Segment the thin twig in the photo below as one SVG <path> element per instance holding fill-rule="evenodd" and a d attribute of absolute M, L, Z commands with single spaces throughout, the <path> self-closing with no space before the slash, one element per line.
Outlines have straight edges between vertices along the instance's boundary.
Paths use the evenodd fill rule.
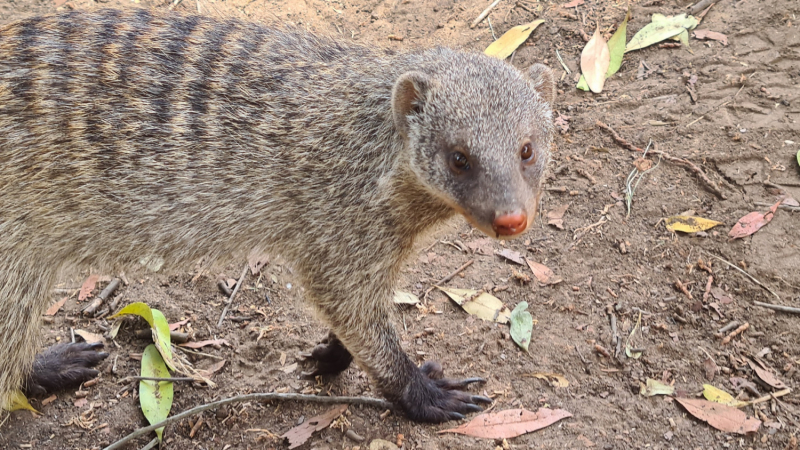
<path fill-rule="evenodd" d="M 733 338 L 742 333 L 749 328 L 750 324 L 748 323 L 744 323 L 744 324 L 740 326 L 729 334 L 722 340 L 721 345 L 725 345 L 729 343 Z"/>
<path fill-rule="evenodd" d="M 690 161 L 672 156 L 668 153 L 656 148 L 650 152 L 659 155 L 664 159 L 668 161 L 688 168 L 697 174 L 701 179 L 709 190 L 719 198 L 724 200 L 726 197 L 720 190 L 707 176 L 700 168 Z M 608 132 L 619 145 L 629 150 L 644 153 L 644 150 L 635 146 L 624 139 L 612 128 L 608 125 L 598 120 L 595 123 L 600 128 Z"/>
<path fill-rule="evenodd" d="M 763 307 L 778 311 L 796 314 L 800 314 L 800 308 L 786 306 L 778 305 L 754 301 L 754 305 Z"/>
<path fill-rule="evenodd" d="M 229 309 L 232 304 L 234 299 L 242 284 L 246 274 L 249 266 L 246 262 L 243 270 L 231 295 L 222 313 L 218 322 L 218 328 L 221 327 L 227 313 Z"/>
<path fill-rule="evenodd" d="M 292 401 L 301 401 L 326 404 L 361 404 L 376 407 L 382 409 L 393 409 L 393 405 L 385 400 L 366 397 L 330 397 L 290 393 L 254 393 L 229 398 L 195 407 L 150 426 L 141 428 L 108 446 L 103 450 L 111 450 L 120 448 L 132 440 L 157 429 L 200 413 L 207 410 L 234 403 L 249 401 L 271 401 L 275 400 Z"/>
<path fill-rule="evenodd" d="M 704 253 L 726 264 L 730 267 L 735 269 L 743 274 L 749 278 L 754 282 L 775 296 L 780 301 L 780 297 L 775 292 L 745 271 L 737 266 L 727 261 L 726 260 L 715 255 L 701 250 Z"/>
<path fill-rule="evenodd" d="M 474 28 L 489 15 L 493 8 L 497 6 L 500 2 L 500 0 L 496 0 L 486 8 L 473 22 L 470 26 L 470 28 Z"/>
<path fill-rule="evenodd" d="M 439 280 L 425 292 L 424 296 L 426 296 L 438 285 L 440 285 L 449 281 L 459 273 L 474 263 L 474 259 L 470 260 L 448 275 L 443 278 Z"/>

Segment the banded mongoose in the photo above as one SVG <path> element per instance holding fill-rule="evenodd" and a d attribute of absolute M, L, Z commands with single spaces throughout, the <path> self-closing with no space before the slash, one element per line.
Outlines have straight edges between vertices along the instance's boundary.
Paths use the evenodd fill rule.
<path fill-rule="evenodd" d="M 76 12 L 27 19 L 0 26 L 0 380 L 0 403 L 17 386 L 35 393 L 61 388 L 97 374 L 91 367 L 107 355 L 86 344 L 60 345 L 34 357 L 40 341 L 40 321 L 56 278 L 77 268 L 119 268 L 136 266 L 144 256 L 162 257 L 166 267 L 181 267 L 207 255 L 218 257 L 259 248 L 290 260 L 307 296 L 332 329 L 330 337 L 313 351 L 317 374 L 338 373 L 355 360 L 385 396 L 415 421 L 440 422 L 463 417 L 490 400 L 464 391 L 476 379 L 443 379 L 440 365 L 430 362 L 419 367 L 403 352 L 393 324 L 391 300 L 400 268 L 420 236 L 457 212 L 490 237 L 511 238 L 524 232 L 536 210 L 552 138 L 553 74 L 539 63 L 524 72 L 500 60 L 478 53 L 439 48 L 401 52 L 367 47 L 294 29 L 278 29 L 242 21 L 132 9 Z"/>

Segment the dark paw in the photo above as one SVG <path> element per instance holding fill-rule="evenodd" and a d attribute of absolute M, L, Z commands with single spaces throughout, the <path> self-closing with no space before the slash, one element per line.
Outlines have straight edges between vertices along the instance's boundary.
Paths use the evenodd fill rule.
<path fill-rule="evenodd" d="M 417 372 L 412 382 L 407 386 L 398 403 L 409 419 L 420 422 L 439 423 L 451 420 L 463 419 L 466 413 L 482 411 L 479 403 L 489 404 L 493 401 L 485 396 L 473 395 L 463 391 L 471 384 L 486 381 L 481 378 L 470 378 L 459 380 L 443 378 L 443 371 L 441 365 L 436 362 L 428 361 Z"/>
<path fill-rule="evenodd" d="M 103 347 L 103 343 L 66 343 L 52 346 L 37 355 L 31 373 L 25 383 L 24 390 L 27 396 L 38 396 L 57 391 L 77 387 L 82 383 L 96 377 L 100 373 L 93 368 L 109 355 L 104 352 L 96 351 Z"/>
<path fill-rule="evenodd" d="M 312 350 L 310 358 L 315 361 L 316 365 L 314 370 L 310 372 L 304 372 L 303 376 L 311 378 L 320 375 L 335 375 L 347 369 L 353 360 L 352 356 L 337 337 L 332 333 Z"/>

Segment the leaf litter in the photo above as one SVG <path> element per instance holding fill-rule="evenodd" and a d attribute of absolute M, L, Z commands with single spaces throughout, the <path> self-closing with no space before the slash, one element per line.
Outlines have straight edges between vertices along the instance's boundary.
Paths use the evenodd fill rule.
<path fill-rule="evenodd" d="M 510 315 L 510 334 L 515 343 L 520 346 L 523 350 L 528 351 L 532 335 L 533 321 L 531 314 L 527 311 L 528 303 L 522 300 L 515 308 Z"/>
<path fill-rule="evenodd" d="M 509 309 L 503 305 L 502 301 L 496 297 L 485 292 L 468 289 L 449 288 L 436 286 L 439 289 L 460 306 L 468 313 L 484 320 L 504 324 L 509 322 L 511 313 Z"/>
<path fill-rule="evenodd" d="M 315 432 L 326 428 L 348 408 L 347 404 L 338 405 L 321 414 L 311 418 L 299 425 L 290 429 L 280 437 L 289 441 L 289 449 L 297 448 L 306 442 Z"/>
<path fill-rule="evenodd" d="M 511 55 L 521 44 L 525 42 L 534 30 L 540 25 L 546 21 L 539 19 L 526 24 L 517 26 L 510 29 L 486 48 L 484 54 L 501 59 L 505 59 Z"/>
<path fill-rule="evenodd" d="M 592 92 L 599 93 L 602 91 L 609 68 L 610 62 L 610 53 L 608 44 L 602 36 L 600 32 L 599 23 L 592 37 L 583 49 L 581 56 L 581 71 L 587 85 Z"/>
<path fill-rule="evenodd" d="M 776 212 L 782 201 L 782 199 L 770 207 L 769 211 L 765 213 L 759 212 L 751 212 L 739 219 L 729 232 L 729 237 L 732 239 L 737 239 L 752 235 L 770 222 Z"/>
<path fill-rule="evenodd" d="M 456 433 L 480 438 L 493 439 L 509 439 L 544 428 L 573 415 L 565 410 L 557 409 L 540 408 L 536 413 L 523 409 L 513 409 L 483 414 L 476 417 L 469 422 L 459 427 L 440 431 L 437 433 Z"/>

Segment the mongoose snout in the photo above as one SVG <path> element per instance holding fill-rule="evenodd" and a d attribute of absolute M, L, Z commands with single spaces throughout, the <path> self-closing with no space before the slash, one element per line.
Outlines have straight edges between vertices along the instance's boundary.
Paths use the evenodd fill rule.
<path fill-rule="evenodd" d="M 528 223 L 526 213 L 521 211 L 514 211 L 516 212 L 501 214 L 496 216 L 492 224 L 493 229 L 497 234 L 499 236 L 513 236 L 524 232 Z"/>

